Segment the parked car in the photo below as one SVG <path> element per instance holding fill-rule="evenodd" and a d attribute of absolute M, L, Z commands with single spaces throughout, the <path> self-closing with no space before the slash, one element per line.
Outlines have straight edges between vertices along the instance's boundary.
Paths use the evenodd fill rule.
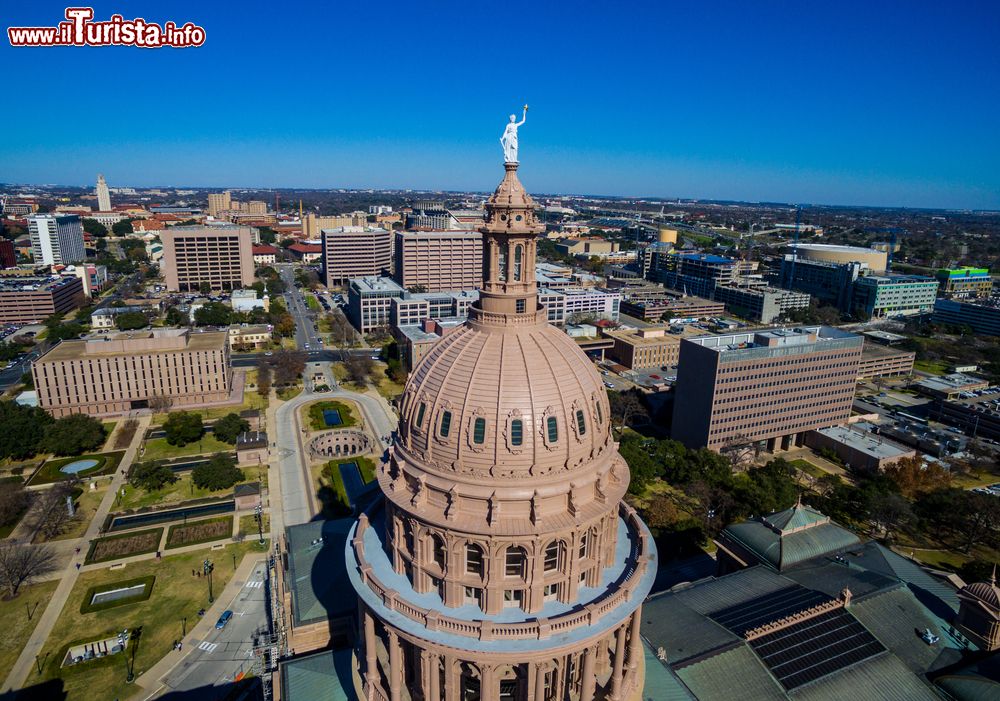
<path fill-rule="evenodd" d="M 230 610 L 225 610 L 222 614 L 218 620 L 215 627 L 220 630 L 224 628 L 232 617 L 234 613 Z"/>

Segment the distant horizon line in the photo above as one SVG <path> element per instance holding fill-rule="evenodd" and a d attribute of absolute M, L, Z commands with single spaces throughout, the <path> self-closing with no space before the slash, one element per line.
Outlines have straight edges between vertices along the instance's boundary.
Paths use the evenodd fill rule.
<path fill-rule="evenodd" d="M 980 214 L 1000 214 L 1000 209 L 965 207 L 919 207 L 900 205 L 838 204 L 815 202 L 786 202 L 766 200 L 724 199 L 684 197 L 644 196 L 603 194 L 530 192 L 534 197 L 563 198 L 567 197 L 584 198 L 595 198 L 613 200 L 636 200 L 658 205 L 696 204 L 700 203 L 750 205 L 795 208 L 869 209 L 918 211 L 965 212 Z M 348 192 L 399 192 L 488 195 L 492 190 L 425 189 L 401 187 L 299 187 L 292 186 L 272 187 L 171 185 L 124 185 L 116 186 L 108 184 L 109 189 L 120 187 L 129 187 L 140 190 L 152 189 L 221 191 L 267 191 L 271 192 L 292 191 L 323 192 L 343 191 Z M 77 185 L 53 183 L 0 183 L 0 188 L 19 187 L 50 188 L 72 188 L 96 191 L 96 185 Z M 7 192 L 8 198 L 15 195 Z"/>

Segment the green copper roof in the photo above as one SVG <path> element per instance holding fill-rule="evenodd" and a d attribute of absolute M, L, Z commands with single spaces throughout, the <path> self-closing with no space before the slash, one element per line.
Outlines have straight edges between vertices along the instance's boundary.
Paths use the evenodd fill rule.
<path fill-rule="evenodd" d="M 644 688 L 642 697 L 643 701 L 693 701 L 694 697 L 670 668 L 663 664 L 649 648 L 644 644 L 645 671 Z"/>
<path fill-rule="evenodd" d="M 858 537 L 849 531 L 831 522 L 828 517 L 809 507 L 798 505 L 790 509 L 760 519 L 728 526 L 723 532 L 724 536 L 731 538 L 755 554 L 764 562 L 779 570 L 821 555 L 837 552 L 860 543 Z"/>
<path fill-rule="evenodd" d="M 326 650 L 315 654 L 281 663 L 282 697 L 286 701 L 350 701 L 356 698 L 352 682 L 351 669 L 352 650 L 348 648 L 334 651 Z"/>

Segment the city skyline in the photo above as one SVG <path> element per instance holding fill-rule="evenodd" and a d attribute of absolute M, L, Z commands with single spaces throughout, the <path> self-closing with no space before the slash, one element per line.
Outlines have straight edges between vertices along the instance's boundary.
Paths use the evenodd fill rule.
<path fill-rule="evenodd" d="M 498 121 L 527 102 L 533 172 L 527 187 L 535 192 L 714 200 L 792 202 L 837 205 L 973 209 L 1000 209 L 1000 178 L 992 167 L 1000 149 L 989 115 L 996 113 L 995 77 L 1000 57 L 987 35 L 997 16 L 996 8 L 970 2 L 941 17 L 928 2 L 909 6 L 905 17 L 888 7 L 827 9 L 720 6 L 712 11 L 653 7 L 615 14 L 537 8 L 512 37 L 505 21 L 484 9 L 445 5 L 420 15 L 397 14 L 417 40 L 404 47 L 411 59 L 400 64 L 399 51 L 363 29 L 382 27 L 392 10 L 297 8 L 293 17 L 304 26 L 327 27 L 338 51 L 324 51 L 325 42 L 265 37 L 269 13 L 179 4 L 167 10 L 136 2 L 126 12 L 155 21 L 196 21 L 208 32 L 205 46 L 190 49 L 74 48 L 1 48 L 0 55 L 12 72 L 42 85 L 54 74 L 112 75 L 124 98 L 118 107 L 51 114 L 25 110 L 9 116 L 18 140 L 7 153 L 7 181 L 91 185 L 101 171 L 112 185 L 148 186 L 201 180 L 201 186 L 408 189 L 489 191 L 490 166 L 500 153 Z M 42 3 L 9 11 L 8 26 L 55 24 L 65 8 Z M 496 91 L 477 79 L 516 61 L 524 80 Z M 223 77 L 192 110 L 173 98 L 212 75 Z M 246 35 L 263 37 L 252 56 L 235 50 Z M 509 52 L 465 49 L 509 40 Z M 125 8 L 96 8 L 99 20 Z"/>

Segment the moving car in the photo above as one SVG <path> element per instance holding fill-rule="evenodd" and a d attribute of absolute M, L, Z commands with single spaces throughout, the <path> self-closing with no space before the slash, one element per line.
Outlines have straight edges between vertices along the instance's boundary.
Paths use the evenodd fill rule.
<path fill-rule="evenodd" d="M 230 610 L 225 610 L 222 614 L 218 620 L 215 627 L 220 630 L 224 628 L 232 617 L 234 613 Z"/>

